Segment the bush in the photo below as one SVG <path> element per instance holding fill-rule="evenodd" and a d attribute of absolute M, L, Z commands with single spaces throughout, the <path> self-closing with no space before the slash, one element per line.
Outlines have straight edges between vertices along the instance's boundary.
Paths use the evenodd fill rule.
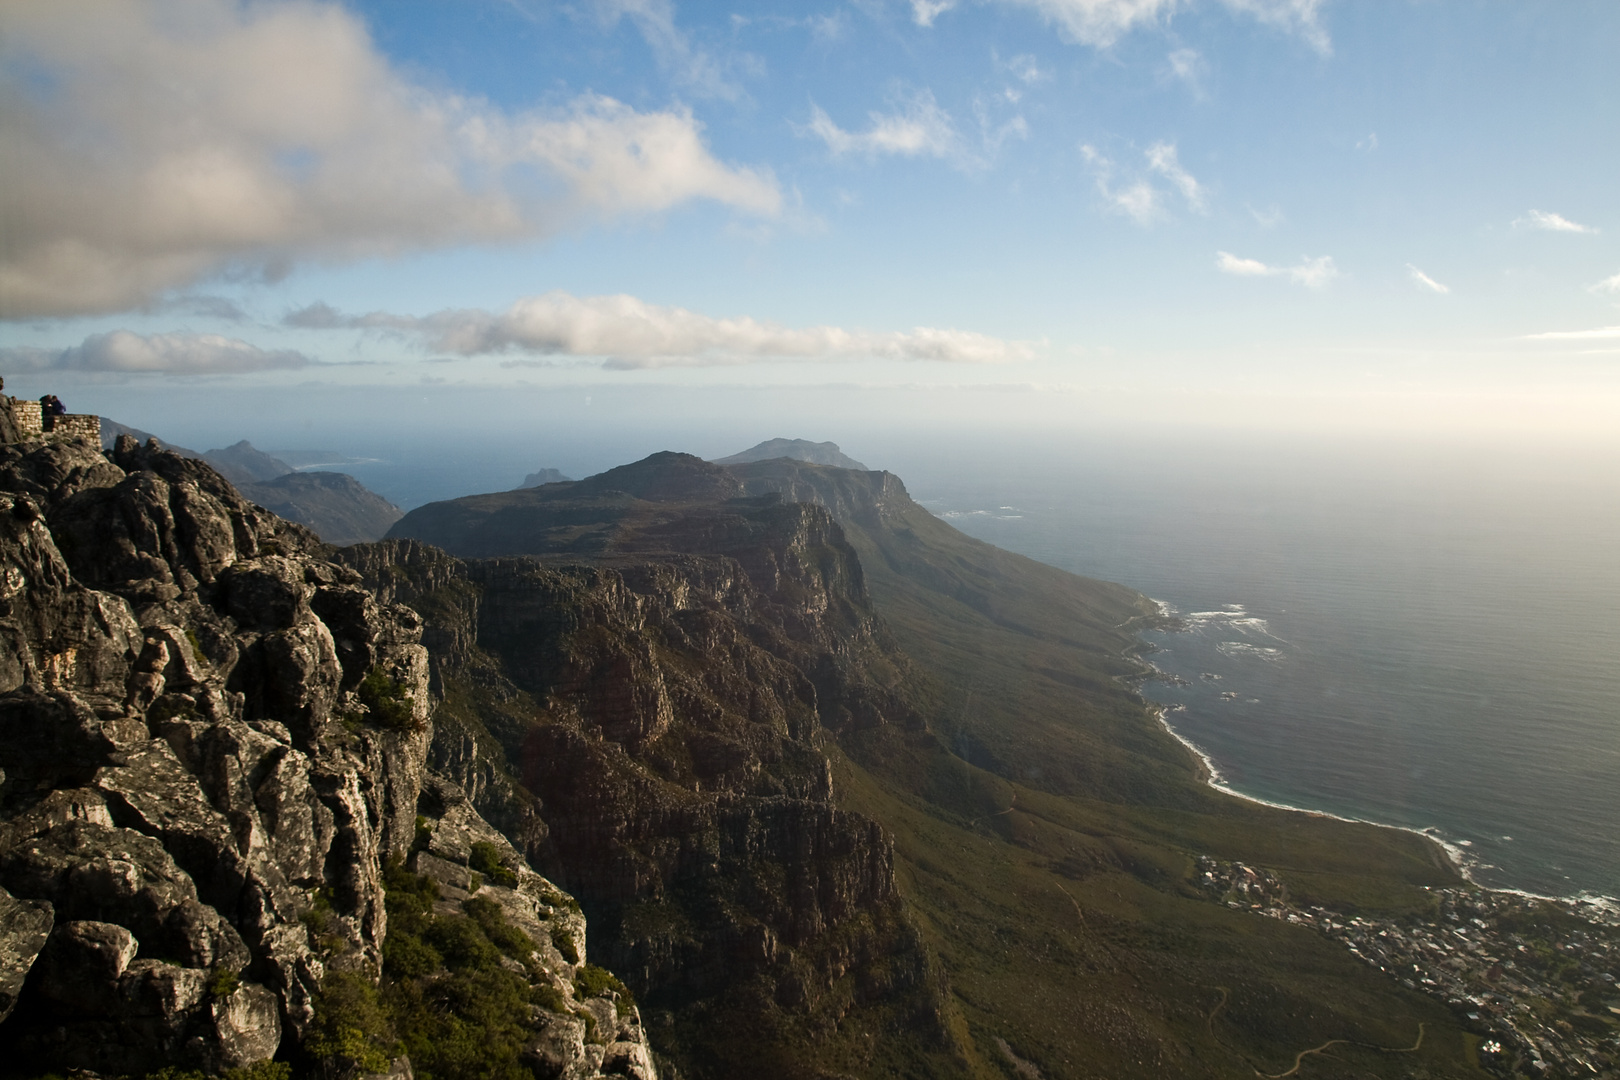
<path fill-rule="evenodd" d="M 229 997 L 237 990 L 240 984 L 239 974 L 233 970 L 221 967 L 214 970 L 210 975 L 207 988 L 210 995 L 216 999 Z"/>
<path fill-rule="evenodd" d="M 573 937 L 564 926 L 553 924 L 550 931 L 552 943 L 565 960 L 571 964 L 578 964 L 580 957 Z"/>
<path fill-rule="evenodd" d="M 394 731 L 415 731 L 421 726 L 415 716 L 413 703 L 402 684 L 388 676 L 378 665 L 372 668 L 362 681 L 357 691 L 362 704 L 366 706 L 371 724 Z"/>
<path fill-rule="evenodd" d="M 470 918 L 438 917 L 432 920 L 422 938 L 444 958 L 444 966 L 453 971 L 499 967 L 500 952 Z"/>
<path fill-rule="evenodd" d="M 496 885 L 512 888 L 517 887 L 518 881 L 516 873 L 506 866 L 502 859 L 502 853 L 498 846 L 489 842 L 474 842 L 471 847 L 469 865 L 472 870 L 479 873 Z"/>
<path fill-rule="evenodd" d="M 612 973 L 594 964 L 587 964 L 575 976 L 575 987 L 577 996 L 582 999 L 601 996 L 610 993 L 614 996 L 616 1011 L 621 1017 L 626 1015 L 634 1005 L 634 999 L 630 990 Z"/>
<path fill-rule="evenodd" d="M 385 1071 L 399 1051 L 399 1044 L 390 1018 L 372 985 L 359 975 L 333 971 L 325 977 L 314 1003 L 315 1014 L 303 1047 L 305 1054 L 342 1075 Z"/>
<path fill-rule="evenodd" d="M 481 1080 L 533 1080 L 519 1059 L 528 1037 L 527 1022 L 531 1005 L 553 1008 L 561 996 L 550 986 L 531 987 L 527 979 L 502 965 L 502 954 L 527 961 L 535 943 L 507 921 L 499 905 L 484 899 L 467 900 L 460 916 L 434 914 L 433 905 L 439 891 L 431 879 L 409 872 L 397 858 L 385 866 L 384 881 L 390 930 L 384 944 L 385 974 L 382 1002 L 395 1030 L 403 1033 L 403 1044 L 419 1077 L 477 1077 Z"/>

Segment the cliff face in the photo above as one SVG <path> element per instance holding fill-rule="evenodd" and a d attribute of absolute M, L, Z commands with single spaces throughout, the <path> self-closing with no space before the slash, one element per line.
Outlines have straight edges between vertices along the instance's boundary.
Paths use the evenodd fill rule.
<path fill-rule="evenodd" d="M 921 732 L 905 688 L 910 672 L 871 609 L 859 560 L 824 507 L 736 497 L 737 485 L 722 469 L 678 455 L 659 455 L 643 477 L 633 465 L 573 486 L 576 495 L 520 491 L 528 556 L 461 560 L 404 538 L 341 553 L 382 596 L 409 602 L 425 614 L 438 684 L 447 700 L 431 754 L 467 788 L 485 793 L 480 806 L 492 819 L 512 819 L 515 799 L 543 817 L 548 831 L 531 841 L 531 859 L 580 898 L 591 918 L 593 946 L 651 1008 L 659 1044 L 696 1075 L 749 1075 L 767 1061 L 793 1075 L 814 1075 L 816 1060 L 841 1023 L 902 1027 L 905 1041 L 948 1056 L 952 1042 L 940 1019 L 942 987 L 896 894 L 892 841 L 875 821 L 835 806 L 829 752 L 834 735 L 863 728 Z M 448 509 L 415 517 L 437 533 L 457 529 Z M 478 524 L 507 536 L 509 518 L 477 511 Z M 496 542 L 475 528 L 461 534 L 472 551 Z M 581 562 L 574 540 L 591 533 L 597 556 Z M 657 502 L 607 493 L 674 493 Z"/>
<path fill-rule="evenodd" d="M 653 1074 L 636 1011 L 600 978 L 581 988 L 584 920 L 476 812 L 455 784 L 430 774 L 429 664 L 418 613 L 371 593 L 311 533 L 245 501 L 208 466 L 124 437 L 109 453 L 85 442 L 0 444 L 0 1021 L 8 1069 L 78 1068 L 105 1075 L 136 1075 L 170 1066 L 218 1072 L 277 1056 L 343 1073 L 399 1053 L 409 1031 L 356 1048 L 328 1036 L 345 1028 L 341 1004 L 383 979 L 429 997 L 467 967 L 445 950 L 404 966 L 389 938 L 390 911 L 406 912 L 428 942 L 461 932 L 470 917 L 522 970 L 512 1053 L 537 1075 Z M 430 897 L 423 912 L 405 900 Z M 333 987 L 361 986 L 345 999 Z"/>

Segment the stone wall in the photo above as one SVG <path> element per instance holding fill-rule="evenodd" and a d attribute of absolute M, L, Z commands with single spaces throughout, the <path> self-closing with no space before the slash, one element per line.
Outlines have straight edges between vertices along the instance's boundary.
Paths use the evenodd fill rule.
<path fill-rule="evenodd" d="M 45 416 L 40 401 L 15 398 L 8 399 L 0 398 L 0 402 L 8 402 L 13 429 L 8 433 L 18 441 L 40 438 L 48 434 L 53 439 L 86 438 L 99 446 L 101 438 L 100 416 L 91 414 L 72 414 Z"/>
<path fill-rule="evenodd" d="M 17 432 L 20 438 L 24 439 L 40 437 L 43 433 L 42 408 L 38 401 L 19 399 L 11 399 L 10 406 Z"/>
<path fill-rule="evenodd" d="M 44 429 L 54 438 L 87 438 L 99 447 L 101 440 L 101 431 L 100 416 L 91 414 L 66 414 L 44 417 Z"/>

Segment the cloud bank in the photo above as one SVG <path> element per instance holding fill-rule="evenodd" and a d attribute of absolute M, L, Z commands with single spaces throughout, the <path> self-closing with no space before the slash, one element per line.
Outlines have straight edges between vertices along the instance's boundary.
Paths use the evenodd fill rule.
<path fill-rule="evenodd" d="M 1274 267 L 1257 260 L 1239 257 L 1221 250 L 1217 255 L 1216 266 L 1219 271 L 1236 276 L 1257 277 L 1286 277 L 1292 282 L 1314 289 L 1324 288 L 1340 274 L 1331 256 L 1302 257 L 1301 262 L 1293 267 Z"/>
<path fill-rule="evenodd" d="M 828 326 L 794 329 L 746 317 L 715 318 L 681 308 L 651 304 L 630 295 L 579 297 L 558 290 L 521 300 L 504 312 L 494 313 L 478 309 L 447 310 L 421 317 L 376 313 L 349 316 L 321 303 L 291 313 L 283 320 L 288 326 L 321 329 L 347 328 L 392 332 L 412 338 L 426 350 L 468 356 L 519 353 L 606 358 L 606 367 L 619 369 L 740 364 L 761 360 L 843 360 L 867 358 L 985 364 L 1003 363 L 1032 358 L 1035 352 L 1031 343 L 1008 341 L 969 331 L 920 327 L 908 332 L 869 332 Z"/>
<path fill-rule="evenodd" d="M 307 366 L 311 361 L 301 353 L 288 350 L 268 351 L 241 340 L 216 335 L 181 333 L 142 335 L 120 330 L 88 336 L 80 345 L 59 351 L 25 347 L 0 349 L 0 359 L 12 367 L 74 371 L 184 375 L 230 375 Z"/>
<path fill-rule="evenodd" d="M 782 193 L 770 171 L 726 164 L 710 154 L 694 116 L 682 107 L 644 113 L 607 97 L 585 95 L 560 108 L 509 114 L 482 101 L 421 88 L 389 65 L 357 18 L 334 4 L 245 4 L 230 0 L 189 0 L 178 19 L 174 5 L 152 0 L 11 0 L 0 7 L 0 145 L 6 146 L 4 183 L 0 183 L 0 315 L 11 318 L 119 311 L 150 302 L 166 291 L 220 272 L 277 276 L 302 259 L 345 260 L 472 242 L 499 242 L 546 235 L 579 220 L 662 211 L 689 200 L 708 199 L 757 216 L 779 213 Z"/>

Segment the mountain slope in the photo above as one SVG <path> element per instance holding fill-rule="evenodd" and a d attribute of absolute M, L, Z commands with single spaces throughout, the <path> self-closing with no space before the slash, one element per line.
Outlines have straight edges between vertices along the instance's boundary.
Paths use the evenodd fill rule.
<path fill-rule="evenodd" d="M 328 543 L 339 546 L 377 540 L 402 516 L 402 511 L 346 474 L 330 472 L 287 472 L 268 481 L 237 484 L 244 495 L 280 516 L 308 527 Z"/>
<path fill-rule="evenodd" d="M 1204 783 L 1196 759 L 1165 731 L 1131 685 L 1144 674 L 1133 631 L 1158 616 L 1147 599 L 1121 587 L 1075 577 L 965 537 L 912 502 L 896 477 L 777 459 L 722 468 L 679 455 L 661 455 L 571 485 L 458 500 L 412 511 L 394 529 L 500 565 L 521 551 L 550 572 L 648 573 L 679 555 L 724 551 L 729 519 L 819 503 L 837 521 L 869 598 L 871 652 L 849 655 L 845 680 L 878 694 L 856 723 L 815 699 L 828 737 L 813 740 L 832 768 L 834 805 L 880 823 L 893 845 L 894 885 L 905 919 L 949 985 L 938 1016 L 949 1041 L 930 1043 L 970 1076 L 1039 1068 L 1043 1076 L 1246 1076 L 1285 1073 L 1299 1052 L 1333 1039 L 1349 1040 L 1334 1062 L 1309 1059 L 1317 1075 L 1475 1076 L 1466 1036 L 1445 1008 L 1402 987 L 1311 930 L 1222 905 L 1198 884 L 1198 858 L 1258 866 L 1298 903 L 1423 918 L 1433 907 L 1432 886 L 1456 884 L 1456 874 L 1433 843 L 1411 834 L 1259 806 L 1216 792 Z M 467 698 L 472 716 L 516 741 L 535 713 Z M 906 1075 L 906 1056 L 930 1052 L 891 1033 L 870 1075 Z M 846 1052 L 826 1033 L 799 1051 L 805 1068 L 831 1068 Z M 858 1027 L 893 1004 L 880 992 L 851 1020 Z M 676 1032 L 695 1030 L 703 1014 L 671 1009 Z M 712 1075 L 728 1075 L 726 1045 L 710 1045 Z M 527 647 L 512 638 L 502 665 L 523 665 Z M 576 616 L 572 632 L 585 635 L 600 619 Z M 742 884 L 723 875 L 712 886 L 729 896 Z M 652 654 L 665 673 L 690 662 Z M 805 1038 L 790 1009 L 778 1022 Z"/>

